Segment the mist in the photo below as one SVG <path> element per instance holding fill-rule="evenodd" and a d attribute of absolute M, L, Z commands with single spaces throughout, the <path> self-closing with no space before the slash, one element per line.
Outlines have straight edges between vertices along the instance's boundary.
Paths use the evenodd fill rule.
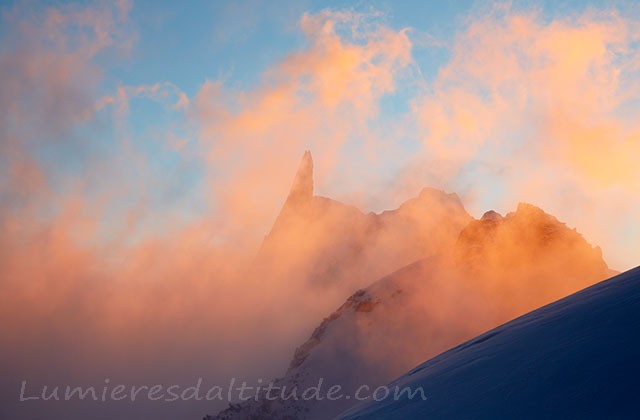
<path fill-rule="evenodd" d="M 356 291 L 401 267 L 453 247 L 462 228 L 486 210 L 512 211 L 520 201 L 532 202 L 582 232 L 590 243 L 599 245 L 610 267 L 621 270 L 636 265 L 640 178 L 634 159 L 640 151 L 637 109 L 638 20 L 622 9 L 587 9 L 574 15 L 550 16 L 502 4 L 471 10 L 450 40 L 425 47 L 419 29 L 392 26 L 382 12 L 326 9 L 302 13 L 292 25 L 299 40 L 297 46 L 260 69 L 255 83 L 235 84 L 204 69 L 196 92 L 188 92 L 170 80 L 150 80 L 142 84 L 111 77 L 139 55 L 136 4 L 130 2 L 42 5 L 19 1 L 2 8 L 0 63 L 0 234 L 0 308 L 2 417 L 86 415 L 98 419 L 126 415 L 133 418 L 198 417 L 225 407 L 228 401 L 70 403 L 19 402 L 21 380 L 35 390 L 45 386 L 124 384 L 192 386 L 200 377 L 209 385 L 226 386 L 232 377 L 247 382 L 278 377 L 316 326 Z M 313 154 L 313 228 L 293 220 L 280 230 L 277 221 L 296 187 L 296 169 L 305 149 Z M 457 193 L 467 210 L 440 231 L 436 222 L 451 214 L 450 202 L 433 200 L 424 186 Z M 424 75 L 416 53 L 425 48 L 445 49 L 449 57 L 432 78 Z M 142 103 L 152 106 L 160 119 L 141 131 L 136 121 Z M 401 112 L 385 113 L 389 97 L 405 102 Z M 504 281 L 482 290 L 490 297 L 505 293 Z M 491 257 L 496 267 L 519 256 Z M 561 285 L 549 285 L 554 296 L 570 291 Z"/>

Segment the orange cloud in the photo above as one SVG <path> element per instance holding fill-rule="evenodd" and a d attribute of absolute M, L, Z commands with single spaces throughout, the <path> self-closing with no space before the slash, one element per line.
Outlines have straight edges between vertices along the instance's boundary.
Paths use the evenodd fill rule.
<path fill-rule="evenodd" d="M 316 148 L 321 173 L 329 173 L 347 139 L 365 129 L 367 121 L 377 116 L 377 100 L 395 89 L 395 81 L 410 61 L 410 44 L 405 31 L 392 31 L 362 15 L 327 12 L 305 16 L 300 24 L 309 40 L 307 47 L 273 65 L 257 88 L 238 93 L 221 82 L 206 82 L 195 97 L 189 98 L 173 84 L 122 85 L 109 96 L 97 95 L 102 75 L 95 56 L 124 42 L 127 8 L 101 6 L 51 8 L 42 16 L 17 16 L 17 24 L 29 28 L 19 40 L 29 47 L 0 57 L 1 67 L 24 76 L 1 94 L 2 103 L 12 107 L 7 120 L 16 132 L 3 131 L 15 152 L 5 170 L 11 177 L 2 187 L 2 196 L 11 196 L 11 203 L 1 208 L 0 281 L 9 294 L 1 294 L 2 333 L 17 345 L 3 350 L 2 360 L 14 360 L 7 382 L 26 372 L 40 378 L 54 374 L 57 366 L 69 366 L 63 378 L 87 378 L 98 370 L 124 372 L 124 378 L 136 382 L 180 369 L 174 377 L 207 375 L 219 379 L 226 375 L 271 376 L 277 363 L 285 363 L 302 330 L 314 323 L 324 300 L 315 297 L 319 310 L 292 318 L 286 304 L 299 297 L 301 304 L 313 299 L 294 294 L 302 290 L 282 283 L 274 287 L 259 283 L 260 277 L 248 277 L 247 266 L 282 203 L 291 180 L 291 169 L 305 146 Z M 127 128 L 130 101 L 144 96 L 186 113 L 199 125 L 200 150 L 206 155 L 212 212 L 202 218 L 188 219 L 171 210 L 158 217 L 151 206 L 150 157 L 137 148 Z M 47 167 L 33 157 L 34 149 L 52 140 L 51 131 L 65 138 L 78 126 L 113 116 L 115 155 L 89 161 L 81 179 L 66 179 L 61 173 L 52 178 Z M 44 344 L 50 351 L 31 365 Z M 32 134 L 16 129 L 22 126 L 38 127 Z M 189 362 L 176 360 L 177 355 L 189 355 Z M 46 30 L 37 30 L 39 19 L 46 23 Z M 162 224 L 160 229 L 144 229 L 152 223 Z M 346 32 L 357 30 L 360 34 L 356 39 Z M 80 27 L 83 37 L 70 36 Z M 43 87 L 38 91 L 30 91 L 31 84 Z M 27 112 L 31 103 L 38 105 L 32 113 Z M 266 329 L 257 319 L 274 325 Z M 269 293 L 278 299 L 264 300 Z"/>
<path fill-rule="evenodd" d="M 238 92 L 225 88 L 222 81 L 206 82 L 193 101 L 191 113 L 200 124 L 200 139 L 208 154 L 213 204 L 229 235 L 236 236 L 249 233 L 264 232 L 274 218 L 288 187 L 291 176 L 290 162 L 296 162 L 302 149 L 311 149 L 315 151 L 319 179 L 324 179 L 337 163 L 343 148 L 353 137 L 368 133 L 367 123 L 378 114 L 377 104 L 382 96 L 394 91 L 398 77 L 411 62 L 411 45 L 406 30 L 394 31 L 377 23 L 374 16 L 325 10 L 313 15 L 305 14 L 299 24 L 307 39 L 308 46 L 276 63 L 267 71 L 260 85 L 251 90 Z"/>
<path fill-rule="evenodd" d="M 589 11 L 574 17 L 547 19 L 534 12 L 517 11 L 507 7 L 499 7 L 484 15 L 470 19 L 467 28 L 456 36 L 450 60 L 433 82 L 433 90 L 414 102 L 416 117 L 425 134 L 422 139 L 428 159 L 439 159 L 451 162 L 457 170 L 451 174 L 464 177 L 474 164 L 481 163 L 505 174 L 497 179 L 496 188 L 501 188 L 499 208 L 504 211 L 518 201 L 526 200 L 537 203 L 583 229 L 609 252 L 615 247 L 611 226 L 615 213 L 628 213 L 639 204 L 630 198 L 638 194 L 640 171 L 632 161 L 639 151 L 640 124 L 630 111 L 639 92 L 636 77 L 640 53 L 636 45 L 640 36 L 637 20 L 612 11 Z M 595 221 L 576 212 L 577 198 L 585 206 L 598 208 L 597 212 L 606 218 Z M 476 195 L 485 196 L 492 194 L 488 187 L 475 182 Z M 623 194 L 629 198 L 622 208 L 607 205 L 612 201 L 623 202 Z M 569 191 L 564 198 L 556 196 L 563 191 Z M 627 216 L 624 223 L 631 223 Z"/>

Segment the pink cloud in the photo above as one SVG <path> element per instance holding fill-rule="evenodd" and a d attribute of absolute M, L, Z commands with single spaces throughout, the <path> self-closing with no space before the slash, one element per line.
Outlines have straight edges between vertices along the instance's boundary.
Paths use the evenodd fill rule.
<path fill-rule="evenodd" d="M 637 65 L 640 59 L 638 21 L 630 16 L 622 16 L 614 11 L 588 11 L 579 16 L 547 20 L 535 12 L 522 12 L 506 7 L 469 20 L 467 28 L 456 36 L 449 63 L 441 69 L 433 83 L 431 91 L 415 101 L 416 116 L 425 134 L 422 138 L 425 152 L 430 159 L 450 161 L 459 173 L 477 161 L 513 174 L 502 179 L 508 188 L 500 195 L 505 210 L 521 199 L 535 202 L 583 229 L 610 253 L 614 246 L 614 237 L 606 232 L 616 212 L 625 210 L 608 206 L 611 200 L 621 201 L 616 195 L 623 194 L 628 197 L 625 208 L 638 207 L 633 197 L 638 193 L 640 173 L 632 158 L 639 153 L 640 124 L 627 111 L 638 94 Z M 598 208 L 597 213 L 606 218 L 597 220 L 582 217 L 573 204 L 548 191 L 568 190 L 583 196 L 582 204 Z M 492 193 L 479 182 L 472 189 L 482 188 L 480 195 Z"/>
<path fill-rule="evenodd" d="M 381 97 L 394 91 L 398 79 L 411 63 L 411 43 L 405 30 L 394 31 L 380 24 L 374 16 L 325 10 L 316 14 L 304 14 L 299 24 L 307 39 L 307 46 L 276 63 L 267 70 L 261 83 L 253 89 L 241 91 L 226 88 L 221 81 L 210 81 L 204 84 L 192 102 L 191 113 L 200 125 L 200 140 L 207 151 L 211 177 L 213 203 L 230 234 L 256 233 L 267 229 L 286 193 L 291 176 L 290 163 L 296 162 L 302 149 L 314 149 L 320 179 L 326 179 L 328 173 L 334 170 L 341 155 L 341 150 L 353 136 L 370 135 L 366 124 L 378 115 L 378 103 Z"/>

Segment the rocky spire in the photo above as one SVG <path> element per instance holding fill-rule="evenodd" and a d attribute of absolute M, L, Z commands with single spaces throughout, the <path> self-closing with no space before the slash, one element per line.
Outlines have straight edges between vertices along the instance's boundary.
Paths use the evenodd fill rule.
<path fill-rule="evenodd" d="M 300 163 L 289 194 L 287 201 L 303 201 L 310 200 L 313 195 L 313 160 L 310 151 L 305 151 Z"/>
<path fill-rule="evenodd" d="M 303 219 L 307 215 L 311 207 L 313 195 L 313 159 L 309 150 L 304 152 L 290 190 L 289 194 L 279 214 L 276 219 L 268 237 L 272 236 L 274 232 L 284 227 L 289 226 L 292 220 L 297 220 L 302 217 Z"/>

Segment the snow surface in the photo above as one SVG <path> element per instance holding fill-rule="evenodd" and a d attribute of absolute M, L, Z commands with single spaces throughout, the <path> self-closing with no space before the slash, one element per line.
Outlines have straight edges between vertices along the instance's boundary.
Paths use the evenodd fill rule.
<path fill-rule="evenodd" d="M 427 398 L 373 401 L 362 404 L 337 417 L 344 420 L 369 419 L 453 419 L 457 420 L 472 419 L 640 419 L 640 266 L 527 314 L 464 343 L 418 366 L 389 385 L 414 388 L 422 387 Z"/>

